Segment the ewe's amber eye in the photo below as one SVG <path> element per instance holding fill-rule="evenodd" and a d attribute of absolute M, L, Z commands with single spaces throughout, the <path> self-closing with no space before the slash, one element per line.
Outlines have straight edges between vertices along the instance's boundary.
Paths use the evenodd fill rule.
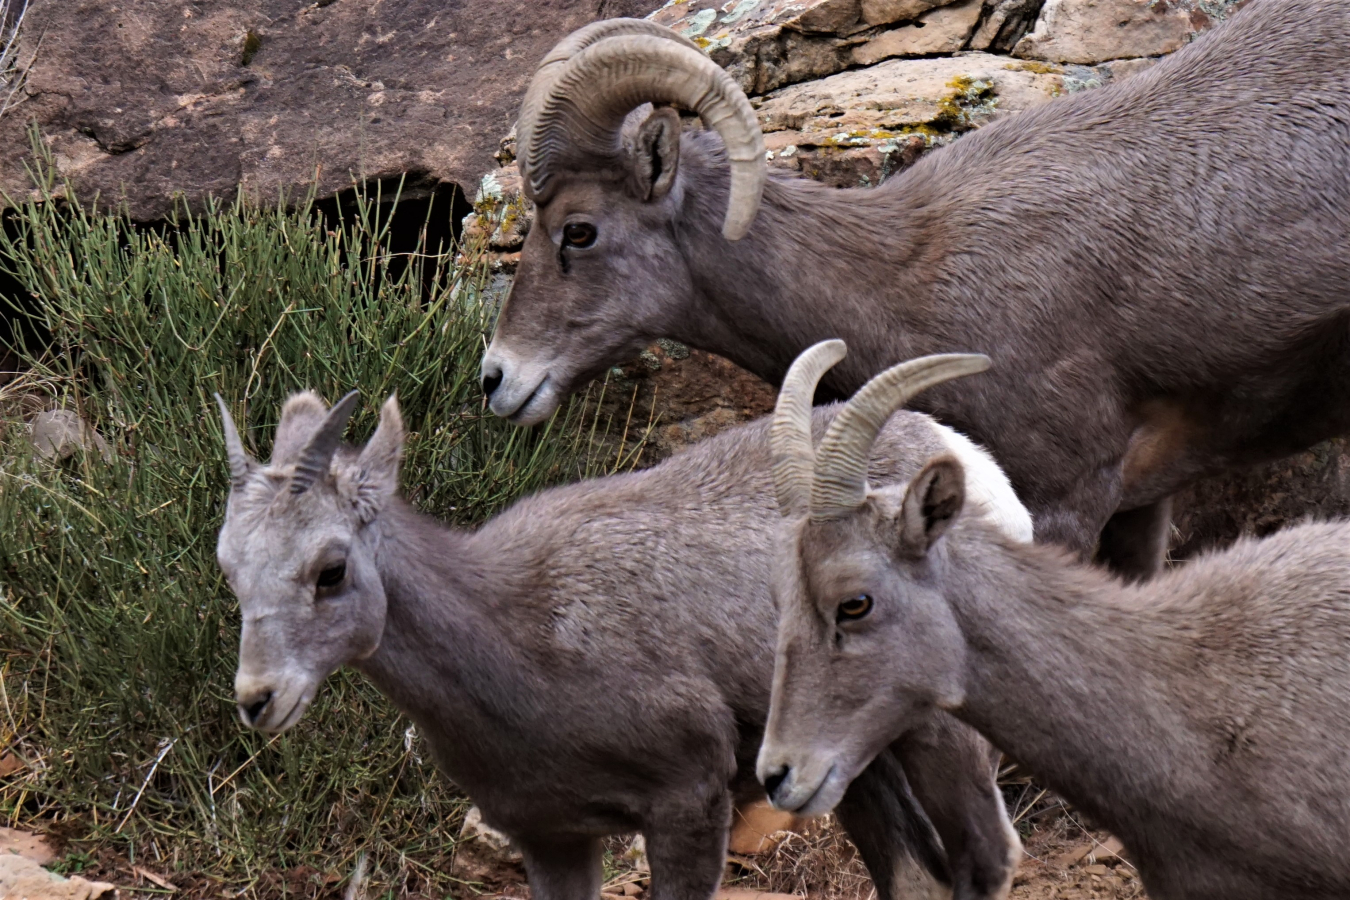
<path fill-rule="evenodd" d="M 322 590 L 336 587 L 342 583 L 345 578 L 346 571 L 345 562 L 325 568 L 320 573 L 317 580 L 317 587 Z"/>
<path fill-rule="evenodd" d="M 564 245 L 581 249 L 587 248 L 594 244 L 597 237 L 597 231 L 595 227 L 588 223 L 575 222 L 564 225 L 563 236 Z"/>
<path fill-rule="evenodd" d="M 864 594 L 842 601 L 839 605 L 837 611 L 837 620 L 842 621 L 859 619 L 869 614 L 873 606 L 873 598 L 869 595 Z"/>

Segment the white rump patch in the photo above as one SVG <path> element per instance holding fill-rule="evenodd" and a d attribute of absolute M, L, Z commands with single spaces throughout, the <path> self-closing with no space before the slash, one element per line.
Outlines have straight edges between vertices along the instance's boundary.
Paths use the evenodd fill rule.
<path fill-rule="evenodd" d="M 1033 539 L 1033 522 L 1030 514 L 1017 496 L 1005 474 L 990 453 L 959 432 L 934 422 L 948 451 L 959 460 L 966 472 L 966 494 L 986 510 L 986 517 L 1010 538 L 1023 543 L 1031 543 Z"/>

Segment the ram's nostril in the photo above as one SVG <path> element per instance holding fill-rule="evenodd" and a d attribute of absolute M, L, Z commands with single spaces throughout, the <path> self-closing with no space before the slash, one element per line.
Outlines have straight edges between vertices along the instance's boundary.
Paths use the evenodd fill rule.
<path fill-rule="evenodd" d="M 484 394 L 490 399 L 497 388 L 501 385 L 503 378 L 501 370 L 490 371 L 484 370 L 481 382 Z"/>
<path fill-rule="evenodd" d="M 272 699 L 273 694 L 270 690 L 264 692 L 251 702 L 240 702 L 239 706 L 243 712 L 247 721 L 251 725 L 256 725 Z"/>
<path fill-rule="evenodd" d="M 773 797 L 781 786 L 786 780 L 790 772 L 788 767 L 782 766 L 767 775 L 763 782 L 765 788 L 769 796 Z"/>

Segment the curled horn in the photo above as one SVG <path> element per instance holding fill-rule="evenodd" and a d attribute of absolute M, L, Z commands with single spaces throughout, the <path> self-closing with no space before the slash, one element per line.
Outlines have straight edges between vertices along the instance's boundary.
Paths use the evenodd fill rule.
<path fill-rule="evenodd" d="M 560 74 L 572 57 L 599 41 L 611 37 L 628 34 L 641 34 L 673 40 L 697 49 L 695 44 L 668 28 L 646 20 L 629 18 L 613 18 L 592 23 L 574 32 L 562 40 L 546 55 L 537 68 L 522 102 L 516 125 L 517 153 L 527 186 L 530 182 L 528 175 L 534 131 L 542 108 Z"/>
<path fill-rule="evenodd" d="M 251 474 L 257 466 L 256 462 L 245 450 L 235 423 L 224 400 L 218 392 L 214 395 L 221 415 L 228 460 L 230 466 L 232 490 L 241 490 Z"/>
<path fill-rule="evenodd" d="M 889 417 L 915 395 L 942 382 L 987 370 L 991 364 L 988 357 L 978 354 L 944 354 L 922 357 L 896 365 L 874 377 L 850 400 L 831 423 L 820 445 L 810 497 L 810 515 L 814 521 L 823 521 L 845 515 L 862 504 L 866 494 L 866 476 L 872 444 Z"/>
<path fill-rule="evenodd" d="M 757 211 L 767 171 L 763 138 L 752 106 L 731 77 L 686 39 L 653 23 L 636 24 L 634 20 L 609 20 L 568 38 L 546 57 L 527 94 L 517 126 L 519 157 L 527 195 L 536 202 L 545 202 L 551 193 L 553 172 L 562 157 L 613 157 L 618 153 L 619 132 L 626 114 L 644 102 L 677 104 L 695 112 L 722 137 L 731 167 L 731 185 L 722 234 L 732 241 L 745 236 Z"/>
<path fill-rule="evenodd" d="M 336 403 L 328 412 L 323 422 L 301 454 L 290 483 L 290 493 L 294 495 L 304 494 L 315 482 L 327 472 L 340 441 L 347 422 L 354 409 L 359 397 L 359 391 L 353 390 Z"/>
<path fill-rule="evenodd" d="M 817 343 L 801 353 L 788 370 L 778 397 L 770 430 L 771 467 L 780 513 L 787 518 L 806 514 L 808 510 L 815 459 L 812 438 L 812 403 L 817 384 L 824 373 L 843 359 L 847 352 L 845 342 L 835 339 Z"/>

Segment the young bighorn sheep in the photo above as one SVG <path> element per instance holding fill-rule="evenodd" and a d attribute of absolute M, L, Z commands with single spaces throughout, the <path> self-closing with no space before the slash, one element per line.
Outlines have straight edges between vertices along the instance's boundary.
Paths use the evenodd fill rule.
<path fill-rule="evenodd" d="M 544 420 L 570 391 L 662 335 L 717 353 L 775 383 L 803 348 L 828 336 L 847 340 L 851 356 L 825 378 L 829 391 L 844 397 L 896 360 L 942 351 L 981 351 L 995 360 L 1001 377 L 945 385 L 920 399 L 921 407 L 992 450 L 1035 519 L 1038 539 L 1099 554 L 1123 575 L 1148 576 L 1160 565 L 1168 528 L 1170 495 L 1200 476 L 1294 452 L 1350 429 L 1350 359 L 1345 340 L 1350 315 L 1350 4 L 1312 0 L 1254 0 L 1231 19 L 1142 74 L 999 120 L 927 156 L 880 187 L 840 190 L 765 172 L 763 141 L 752 109 L 732 80 L 689 41 L 648 21 L 610 20 L 580 30 L 550 53 L 528 89 L 518 124 L 519 161 L 538 214 L 481 373 L 493 411 L 523 425 Z M 647 100 L 699 112 L 711 132 L 683 134 L 674 109 L 634 109 Z"/>
<path fill-rule="evenodd" d="M 313 393 L 291 397 L 282 412 L 270 466 L 247 456 L 227 410 L 221 405 L 233 481 L 217 557 L 242 605 L 242 632 L 236 695 L 244 723 L 268 731 L 284 731 L 301 717 L 325 676 L 348 663 L 362 671 L 419 727 L 439 767 L 477 801 L 487 823 L 511 836 L 524 854 L 534 897 L 546 900 L 597 897 L 601 878 L 600 836 L 642 831 L 652 870 L 652 900 L 707 900 L 720 880 L 733 797 L 763 796 L 752 767 L 768 709 L 776 618 L 767 585 L 777 528 L 764 421 L 718 437 L 649 470 L 562 487 L 522 500 L 472 533 L 448 528 L 413 510 L 396 492 L 404 434 L 397 402 L 385 403 L 377 431 L 361 451 L 338 446 L 355 394 L 327 410 Z M 866 769 L 839 807 L 840 820 L 857 844 L 883 898 L 955 897 L 994 900 L 1005 896 L 1018 848 L 994 781 L 988 744 L 942 714 L 917 725 Z M 1011 539 L 1031 540 L 1031 522 L 997 467 L 970 442 L 919 414 L 902 414 L 885 426 L 873 475 L 883 481 L 909 478 L 933 452 L 953 452 L 972 464 L 971 490 L 983 491 Z M 816 413 L 821 430 L 832 415 Z"/>
<path fill-rule="evenodd" d="M 1150 896 L 1159 900 L 1329 900 L 1350 894 L 1350 524 L 1307 524 L 1200 559 L 1141 586 L 1127 586 L 1055 549 L 1012 542 L 966 512 L 961 462 L 948 455 L 936 455 L 907 485 L 868 487 L 865 462 L 877 425 L 910 396 L 927 361 L 893 367 L 869 384 L 835 417 L 812 462 L 810 423 L 789 409 L 774 424 L 775 453 L 805 460 L 777 485 L 790 518 L 775 587 L 781 618 L 772 703 L 757 770 L 776 806 L 817 813 L 832 807 L 856 772 L 912 719 L 942 708 L 971 725 L 1123 840 Z"/>

